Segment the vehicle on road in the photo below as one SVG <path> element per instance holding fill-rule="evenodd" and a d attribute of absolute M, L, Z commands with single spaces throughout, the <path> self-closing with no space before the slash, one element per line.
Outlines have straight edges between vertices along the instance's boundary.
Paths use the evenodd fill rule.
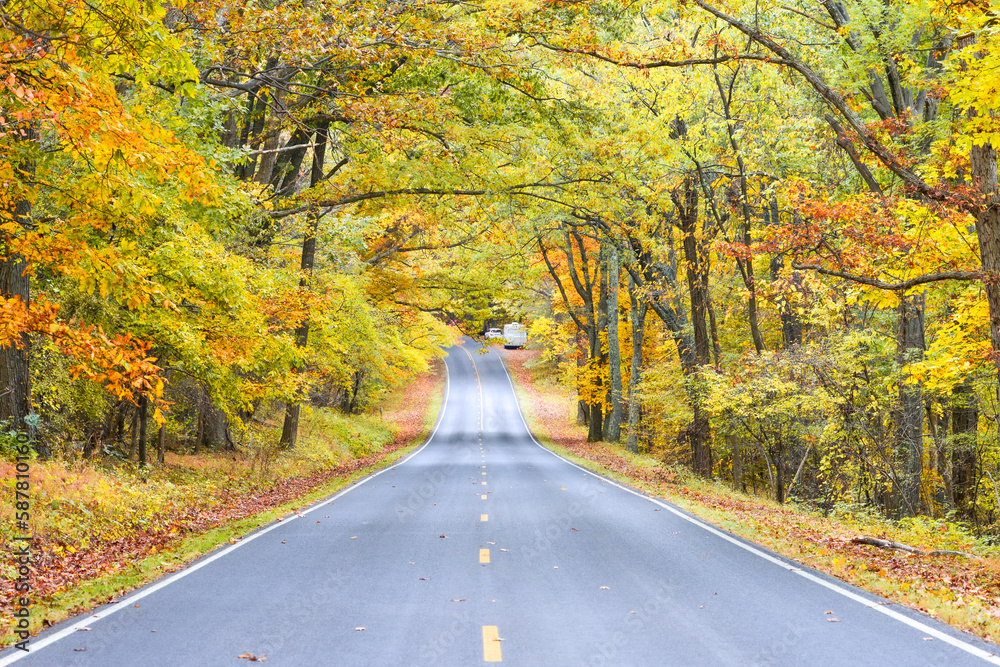
<path fill-rule="evenodd" d="M 499 328 L 488 328 L 483 337 L 487 339 L 498 338 L 502 338 L 503 334 Z"/>
<path fill-rule="evenodd" d="M 518 323 L 511 323 L 504 326 L 503 336 L 505 349 L 512 349 L 523 348 L 527 341 L 526 327 L 522 324 Z"/>

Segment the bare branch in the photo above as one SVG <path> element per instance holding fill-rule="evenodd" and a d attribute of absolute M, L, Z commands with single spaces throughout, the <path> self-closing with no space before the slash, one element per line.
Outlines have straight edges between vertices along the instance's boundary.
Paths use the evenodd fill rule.
<path fill-rule="evenodd" d="M 814 264 L 803 264 L 796 262 L 792 262 L 792 267 L 797 270 L 811 270 L 824 275 L 841 278 L 887 291 L 904 291 L 920 285 L 950 280 L 968 281 L 979 280 L 984 277 L 984 273 L 980 271 L 954 271 L 928 274 L 896 283 L 889 283 L 876 279 L 827 268 Z"/>

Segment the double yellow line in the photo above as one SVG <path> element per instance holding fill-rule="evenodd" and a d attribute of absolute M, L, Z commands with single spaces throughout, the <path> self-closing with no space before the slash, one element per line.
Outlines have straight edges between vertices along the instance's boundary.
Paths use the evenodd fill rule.
<path fill-rule="evenodd" d="M 477 365 L 468 349 L 463 345 L 460 346 L 467 355 L 472 363 L 477 382 L 480 399 L 480 405 L 479 428 L 482 432 L 484 425 L 484 402 L 483 389 Z"/>
<path fill-rule="evenodd" d="M 492 625 L 482 625 L 483 656 L 484 662 L 502 662 L 502 654 L 498 626 Z M 472 355 L 466 347 L 462 344 L 461 347 L 468 357 L 473 366 L 480 398 L 479 427 L 481 441 L 484 426 L 484 394 L 480 375 L 478 371 L 478 367 Z M 479 554 L 479 562 L 484 565 L 490 563 L 490 552 L 488 548 L 482 548 Z M 481 514 L 480 520 L 484 522 L 488 520 L 488 514 Z M 487 496 L 483 494 L 481 499 L 486 500 Z"/>

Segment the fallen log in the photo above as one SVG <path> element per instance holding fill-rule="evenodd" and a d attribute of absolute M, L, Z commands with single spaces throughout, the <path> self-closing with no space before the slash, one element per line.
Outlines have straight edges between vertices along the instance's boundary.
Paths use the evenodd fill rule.
<path fill-rule="evenodd" d="M 979 560 L 983 560 L 981 557 L 961 551 L 945 550 L 938 550 L 926 551 L 904 544 L 888 540 L 865 536 L 859 536 L 851 539 L 852 543 L 869 545 L 892 550 L 897 550 L 924 556 L 959 556 Z"/>

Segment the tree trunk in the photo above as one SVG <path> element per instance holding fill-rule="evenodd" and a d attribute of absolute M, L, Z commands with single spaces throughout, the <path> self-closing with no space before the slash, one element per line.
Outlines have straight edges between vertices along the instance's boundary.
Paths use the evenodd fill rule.
<path fill-rule="evenodd" d="M 979 416 L 977 398 L 971 381 L 967 380 L 953 389 L 952 402 L 951 483 L 954 505 L 961 515 L 971 519 L 975 511 L 976 486 L 979 466 L 977 440 L 977 433 Z"/>
<path fill-rule="evenodd" d="M 165 447 L 166 427 L 164 423 L 160 425 L 158 439 L 158 462 L 162 465 L 165 461 Z"/>
<path fill-rule="evenodd" d="M 922 389 L 919 383 L 909 382 L 905 367 L 920 360 L 925 349 L 924 334 L 924 295 L 901 296 L 897 336 L 897 350 L 898 360 L 903 370 L 899 388 L 900 404 L 896 427 L 897 451 L 903 467 L 900 483 L 901 509 L 911 515 L 919 512 L 921 480 L 923 465 L 923 429 L 924 409 Z"/>
<path fill-rule="evenodd" d="M 30 411 L 31 386 L 29 368 L 30 338 L 22 334 L 19 344 L 0 347 L 0 420 L 8 422 L 8 428 L 27 432 L 31 438 L 34 430 L 25 420 Z M 4 244 L 3 256 L 0 260 L 0 297 L 10 300 L 18 298 L 27 308 L 30 304 L 30 281 L 26 271 L 27 265 L 23 257 L 10 249 L 8 234 L 13 235 L 28 225 L 32 210 L 31 202 L 27 199 L 19 199 L 9 204 L 5 217 L 12 222 L 13 231 L 0 236 Z M 23 181 L 31 181 L 35 172 L 35 162 L 26 157 L 16 168 Z M 37 137 L 33 126 L 28 125 L 21 129 L 22 134 L 16 142 L 26 146 L 34 143 Z M 36 449 L 41 448 L 38 453 L 47 454 L 47 448 L 36 442 Z"/>
<path fill-rule="evenodd" d="M 712 477 L 713 459 L 709 438 L 710 432 L 710 426 L 708 418 L 701 407 L 700 400 L 696 400 L 693 406 L 694 415 L 689 428 L 689 436 L 691 448 L 692 466 L 694 472 L 700 476 L 707 478 Z"/>
<path fill-rule="evenodd" d="M 285 88 L 279 85 L 275 89 L 273 100 L 273 108 L 265 126 L 265 139 L 261 149 L 262 151 L 254 179 L 259 184 L 266 185 L 271 182 L 274 169 L 278 155 L 277 149 L 280 144 L 280 126 L 284 108 Z"/>
<path fill-rule="evenodd" d="M 131 461 L 135 458 L 137 449 L 138 435 L 138 422 L 139 412 L 137 408 L 132 409 L 132 417 L 130 426 L 131 430 L 130 446 L 128 452 L 128 460 Z"/>
<path fill-rule="evenodd" d="M 994 365 L 1000 381 L 1000 196 L 998 196 L 998 157 L 996 148 L 988 144 L 981 146 L 973 146 L 970 152 L 970 162 L 972 183 L 974 187 L 982 196 L 982 201 L 975 212 L 975 225 L 978 238 L 982 267 L 986 277 L 983 284 L 990 313 L 990 334 Z M 1000 399 L 1000 383 L 995 389 L 995 393 Z"/>
<path fill-rule="evenodd" d="M 300 268 L 302 273 L 299 285 L 300 289 L 309 289 L 316 252 L 316 239 L 320 215 L 318 211 L 310 211 L 307 229 L 302 247 Z M 324 159 L 328 133 L 328 122 L 316 130 L 316 145 L 314 150 L 311 177 L 311 187 L 318 185 L 323 179 Z M 287 448 L 294 448 L 297 438 L 300 408 L 298 403 L 288 403 L 286 407 L 286 411 L 280 440 L 280 444 Z M 301 349 L 305 349 L 308 343 L 310 323 L 307 317 L 296 329 L 296 346 Z"/>
<path fill-rule="evenodd" d="M 627 450 L 634 453 L 638 453 L 638 435 L 641 412 L 641 407 L 638 395 L 638 388 L 640 384 L 643 361 L 643 346 L 645 319 L 649 305 L 644 301 L 640 302 L 637 293 L 635 282 L 629 276 L 628 285 L 629 289 L 632 350 L 629 384 L 629 400 Z"/>
<path fill-rule="evenodd" d="M 735 435 L 728 435 L 727 439 L 730 451 L 732 463 L 732 477 L 733 487 L 736 492 L 744 492 L 743 473 L 743 458 L 742 443 L 739 437 Z"/>
<path fill-rule="evenodd" d="M 139 401 L 139 432 L 138 453 L 140 466 L 147 466 L 147 454 L 148 434 L 147 430 L 148 424 L 148 400 L 145 395 L 141 395 Z"/>
<path fill-rule="evenodd" d="M 623 412 L 622 397 L 623 392 L 621 372 L 621 360 L 619 340 L 619 306 L 618 302 L 620 279 L 620 270 L 619 259 L 616 247 L 612 244 L 608 244 L 608 255 L 607 259 L 608 273 L 607 307 L 608 315 L 607 323 L 609 364 L 610 370 L 610 401 L 611 409 L 608 422 L 608 426 L 605 432 L 605 440 L 612 442 L 620 442 L 622 416 Z"/>
<path fill-rule="evenodd" d="M 672 198 L 677 207 L 686 265 L 686 274 L 690 297 L 692 326 L 694 337 L 696 367 L 689 380 L 690 386 L 689 392 L 694 414 L 688 430 L 691 447 L 692 466 L 696 474 L 705 477 L 711 477 L 712 459 L 709 420 L 701 405 L 700 387 L 702 368 L 710 363 L 710 343 L 707 325 L 707 307 L 708 303 L 707 276 L 701 245 L 697 239 L 698 193 L 692 176 L 685 179 L 680 195 L 675 192 Z"/>

